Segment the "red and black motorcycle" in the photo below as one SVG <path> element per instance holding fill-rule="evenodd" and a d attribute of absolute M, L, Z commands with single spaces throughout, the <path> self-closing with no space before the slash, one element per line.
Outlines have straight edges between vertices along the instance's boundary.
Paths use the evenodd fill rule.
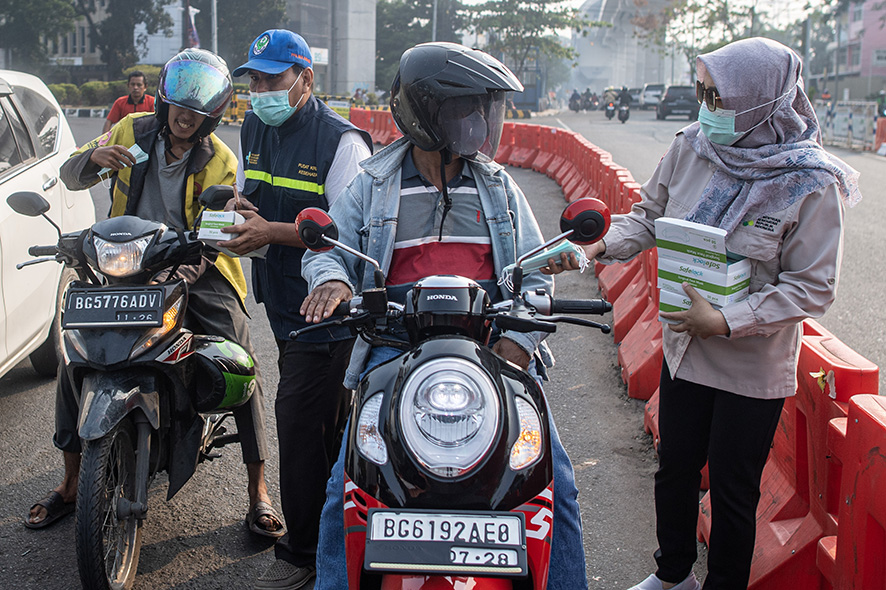
<path fill-rule="evenodd" d="M 338 241 L 337 228 L 322 209 L 306 209 L 298 216 L 299 234 L 307 247 L 318 251 L 338 247 L 374 266 L 376 288 L 367 290 L 336 309 L 339 323 L 371 343 L 402 348 L 402 354 L 370 370 L 356 390 L 346 445 L 344 497 L 344 527 L 349 588 L 391 590 L 467 590 L 544 589 L 547 583 L 554 509 L 553 472 L 547 404 L 542 390 L 530 374 L 495 354 L 487 347 L 494 322 L 500 330 L 555 332 L 557 323 L 570 323 L 610 331 L 607 325 L 559 314 L 604 314 L 612 308 L 605 300 L 556 300 L 543 291 L 521 293 L 524 261 L 567 238 L 583 245 L 600 239 L 609 227 L 609 210 L 595 199 L 582 199 L 569 205 L 561 218 L 561 235 L 519 259 L 511 277 L 514 299 L 494 304 L 476 281 L 453 275 L 433 275 L 417 281 L 403 305 L 389 302 L 379 263 Z M 395 323 L 406 327 L 409 343 L 390 338 L 390 326 Z"/>

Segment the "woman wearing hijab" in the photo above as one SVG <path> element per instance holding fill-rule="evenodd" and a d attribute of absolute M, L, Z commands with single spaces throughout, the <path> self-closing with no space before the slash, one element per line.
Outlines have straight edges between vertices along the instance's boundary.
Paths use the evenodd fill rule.
<path fill-rule="evenodd" d="M 834 300 L 841 259 L 844 208 L 860 201 L 856 172 L 821 147 L 818 120 L 802 88 L 800 59 L 790 48 L 766 38 L 741 40 L 697 58 L 699 120 L 680 131 L 642 191 L 642 200 L 626 215 L 615 216 L 605 240 L 586 248 L 588 255 L 605 263 L 626 261 L 655 245 L 654 220 L 663 216 L 684 219 L 725 229 L 727 250 L 751 260 L 750 296 L 716 310 L 687 283 L 682 286 L 693 302 L 690 310 L 660 314 L 667 321 L 663 333 L 664 358 L 660 386 L 660 465 L 655 477 L 655 502 L 659 548 L 655 553 L 657 572 L 629 590 L 697 590 L 700 586 L 694 575 L 700 475 L 706 460 L 709 465 L 712 522 L 704 590 L 747 589 L 752 561 L 761 476 L 785 398 L 794 395 L 802 319 L 822 316 Z M 547 272 L 578 268 L 574 259 L 565 259 Z"/>

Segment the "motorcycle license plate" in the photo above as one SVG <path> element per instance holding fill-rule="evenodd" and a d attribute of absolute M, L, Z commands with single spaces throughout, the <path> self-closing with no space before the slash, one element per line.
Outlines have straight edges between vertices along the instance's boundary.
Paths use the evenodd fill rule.
<path fill-rule="evenodd" d="M 130 288 L 72 288 L 68 290 L 62 318 L 62 328 L 121 327 L 125 328 L 146 327 L 156 327 L 162 325 L 164 294 L 162 288 L 138 287 Z"/>
<path fill-rule="evenodd" d="M 445 513 L 433 513 L 417 510 L 369 509 L 364 567 L 368 570 L 383 571 L 400 571 L 509 576 L 522 576 L 528 574 L 524 515 L 520 513 L 498 512 L 472 512 L 453 511 Z"/>

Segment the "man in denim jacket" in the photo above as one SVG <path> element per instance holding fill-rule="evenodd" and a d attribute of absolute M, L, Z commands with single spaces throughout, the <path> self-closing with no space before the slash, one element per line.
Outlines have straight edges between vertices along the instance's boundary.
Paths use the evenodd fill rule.
<path fill-rule="evenodd" d="M 338 226 L 341 241 L 377 260 L 386 276 L 389 297 L 396 302 L 420 277 L 435 274 L 457 274 L 477 280 L 494 301 L 510 298 L 510 292 L 496 280 L 504 267 L 544 241 L 524 195 L 503 168 L 492 161 L 502 132 L 506 91 L 522 90 L 522 85 L 503 64 L 482 52 L 449 43 L 427 43 L 404 52 L 392 89 L 391 112 L 404 137 L 360 164 L 363 169 L 336 200 L 329 212 Z M 549 589 L 575 590 L 587 587 L 577 495 L 571 464 L 551 422 L 555 503 Z M 327 319 L 338 304 L 364 289 L 375 287 L 372 267 L 338 250 L 305 255 L 302 271 L 311 291 L 300 309 L 309 323 Z M 347 589 L 342 519 L 343 447 L 327 487 L 327 501 L 322 514 L 316 589 Z M 534 373 L 536 350 L 548 367 L 551 359 L 541 333 L 520 334 L 504 331 L 492 348 L 498 355 Z M 344 382 L 353 389 L 365 371 L 392 356 L 383 349 L 370 349 L 370 344 L 357 339 Z M 548 277 L 536 273 L 525 276 L 524 289 L 554 288 Z"/>

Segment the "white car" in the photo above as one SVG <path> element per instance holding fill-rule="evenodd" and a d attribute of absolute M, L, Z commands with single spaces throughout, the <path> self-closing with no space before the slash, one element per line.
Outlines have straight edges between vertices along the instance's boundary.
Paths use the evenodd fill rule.
<path fill-rule="evenodd" d="M 17 270 L 15 264 L 34 259 L 27 253 L 31 245 L 54 245 L 59 240 L 56 231 L 45 219 L 28 217 L 15 213 L 7 203 L 7 198 L 16 192 L 29 191 L 42 195 L 52 206 L 46 215 L 65 232 L 80 230 L 95 223 L 94 207 L 88 192 L 70 192 L 59 179 L 59 167 L 77 147 L 70 128 L 55 98 L 39 78 L 20 72 L 0 70 L 0 292 L 0 377 L 28 356 L 36 372 L 45 376 L 55 376 L 59 361 L 60 329 L 59 301 L 68 283 L 74 278 L 74 274 L 55 261 L 36 264 Z"/>

